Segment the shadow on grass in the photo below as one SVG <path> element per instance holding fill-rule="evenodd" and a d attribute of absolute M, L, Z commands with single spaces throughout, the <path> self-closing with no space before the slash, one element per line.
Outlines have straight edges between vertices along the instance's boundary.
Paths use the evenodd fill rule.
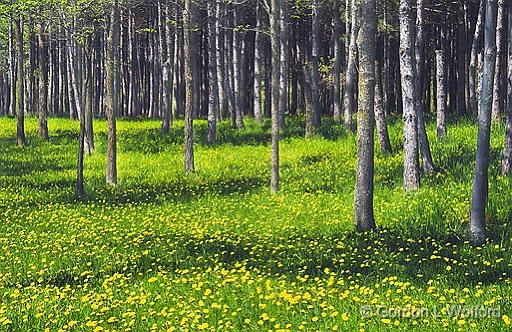
<path fill-rule="evenodd" d="M 512 274 L 509 252 L 496 249 L 493 244 L 482 248 L 475 248 L 455 234 L 432 229 L 430 236 L 425 233 L 426 229 L 413 231 L 397 228 L 382 229 L 377 233 L 360 234 L 350 231 L 342 231 L 327 235 L 314 235 L 295 232 L 286 237 L 266 238 L 253 238 L 236 233 L 223 234 L 219 233 L 194 236 L 187 234 L 160 234 L 147 236 L 136 246 L 131 248 L 131 258 L 136 251 L 138 259 L 128 265 L 115 267 L 110 270 L 96 273 L 84 278 L 77 272 L 61 271 L 37 283 L 56 286 L 75 285 L 86 282 L 94 284 L 100 283 L 106 275 L 117 273 L 128 275 L 132 278 L 143 278 L 146 273 L 164 270 L 171 274 L 183 269 L 206 270 L 211 267 L 221 267 L 228 268 L 244 266 L 248 270 L 260 275 L 284 276 L 294 280 L 296 276 L 325 277 L 326 271 L 334 272 L 338 277 L 347 280 L 354 280 L 363 285 L 372 285 L 386 277 L 394 276 L 421 287 L 426 287 L 429 280 L 440 280 L 453 287 L 468 287 L 478 284 L 494 284 L 502 282 Z M 494 233 L 489 242 L 494 243 L 504 240 Z M 114 247 L 124 244 L 113 242 L 108 245 Z M 22 284 L 28 285 L 36 281 L 28 280 Z M 510 228 L 505 235 L 510 236 Z M 144 251 L 150 255 L 141 255 Z"/>

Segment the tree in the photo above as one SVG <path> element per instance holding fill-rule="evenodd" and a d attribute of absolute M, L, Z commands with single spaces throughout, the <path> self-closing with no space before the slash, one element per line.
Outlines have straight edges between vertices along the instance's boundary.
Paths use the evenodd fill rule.
<path fill-rule="evenodd" d="M 352 116 L 355 112 L 356 107 L 355 94 L 356 61 L 357 57 L 357 46 L 356 39 L 359 27 L 358 26 L 359 10 L 357 0 L 352 0 L 351 11 L 351 21 L 350 38 L 348 58 L 346 73 L 345 95 L 344 100 L 344 117 L 345 127 L 350 130 L 352 130 Z"/>
<path fill-rule="evenodd" d="M 496 51 L 496 26 L 497 4 L 496 0 L 486 0 L 486 11 L 484 41 L 484 59 L 482 81 L 482 94 L 480 104 L 480 115 L 478 119 L 478 136 L 477 141 L 476 164 L 472 192 L 470 234 L 473 244 L 478 245 L 483 244 L 486 238 L 485 214 L 488 192 L 488 173 L 490 141 L 491 118 L 493 94 L 493 84 L 495 71 Z"/>
<path fill-rule="evenodd" d="M 280 8 L 278 0 L 271 0 L 270 8 L 268 8 L 270 16 L 271 51 L 272 71 L 272 95 L 271 134 L 272 138 L 271 147 L 271 180 L 270 189 L 272 193 L 277 193 L 280 189 L 279 156 L 279 142 L 280 136 L 279 129 L 279 110 L 280 88 L 280 45 L 279 41 L 280 31 Z"/>
<path fill-rule="evenodd" d="M 417 107 L 416 75 L 415 70 L 413 42 L 413 36 L 414 32 L 413 25 L 412 0 L 400 0 L 399 18 L 400 20 L 400 67 L 402 87 L 403 110 L 404 130 L 404 187 L 405 191 L 418 189 L 420 185 L 418 155 L 418 128 L 416 107 Z"/>
<path fill-rule="evenodd" d="M 38 109 L 39 115 L 39 136 L 43 139 L 48 139 L 49 134 L 47 121 L 48 115 L 48 46 L 46 33 L 45 28 L 45 23 L 41 23 L 38 36 L 39 70 L 39 105 Z"/>
<path fill-rule="evenodd" d="M 107 142 L 107 164 L 106 181 L 108 185 L 117 185 L 117 141 L 116 118 L 119 111 L 119 104 L 120 100 L 119 91 L 120 93 L 119 84 L 120 80 L 119 69 L 119 47 L 120 23 L 119 0 L 115 0 L 112 10 L 109 35 L 107 42 L 107 48 L 106 52 L 107 58 L 107 94 L 108 98 L 107 109 L 108 135 Z"/>
<path fill-rule="evenodd" d="M 216 30 L 216 4 L 211 1 L 207 2 L 208 20 L 208 66 L 209 92 L 208 117 L 208 144 L 212 144 L 216 141 L 217 120 L 219 109 L 219 95 L 218 86 L 215 82 L 217 75 L 217 54 L 215 48 L 216 39 L 215 34 Z"/>
<path fill-rule="evenodd" d="M 185 153 L 184 159 L 185 169 L 186 172 L 195 172 L 194 158 L 193 137 L 193 122 L 194 110 L 193 93 L 197 93 L 197 91 L 193 91 L 193 74 L 196 49 L 195 40 L 192 35 L 193 31 L 195 15 L 195 6 L 192 2 L 192 0 L 185 0 L 184 12 L 183 13 L 184 23 L 184 46 L 185 68 L 186 103 L 184 135 L 185 139 L 184 143 Z"/>
<path fill-rule="evenodd" d="M 17 66 L 17 77 L 16 98 L 17 106 L 16 110 L 17 130 L 17 140 L 16 138 L 17 145 L 22 147 L 26 145 L 25 130 L 25 104 L 24 100 L 25 94 L 24 78 L 25 80 L 24 71 L 24 46 L 21 13 L 20 16 L 15 19 L 15 30 L 17 45 L 17 60 L 16 58 Z"/>
<path fill-rule="evenodd" d="M 502 173 L 505 175 L 509 175 L 512 171 L 512 61 L 509 59 L 512 59 L 512 7 L 510 4 L 507 6 L 508 24 L 508 59 L 507 88 L 508 86 L 507 95 L 507 119 L 506 128 L 504 149 L 503 153 L 502 168 Z"/>
<path fill-rule="evenodd" d="M 415 88 L 417 97 L 415 98 L 418 128 L 419 147 L 420 147 L 423 164 L 423 169 L 426 174 L 430 174 L 434 172 L 435 168 L 433 161 L 426 129 L 423 106 L 424 106 L 424 100 L 423 100 L 425 85 L 425 62 L 424 31 L 424 0 L 417 0 L 417 19 L 416 23 L 417 29 L 415 43 L 415 54 L 416 60 L 415 67 L 416 77 L 415 82 L 416 86 Z"/>
<path fill-rule="evenodd" d="M 437 116 L 436 118 L 437 130 L 437 138 L 440 139 L 446 137 L 446 79 L 445 75 L 446 71 L 445 55 L 443 50 L 436 50 L 436 66 L 437 88 L 436 112 Z"/>
<path fill-rule="evenodd" d="M 342 116 L 341 95 L 341 79 L 342 57 L 341 33 L 340 0 L 334 0 L 333 28 L 334 50 L 334 61 L 333 76 L 334 80 L 333 87 L 333 110 L 335 122 L 336 121 L 341 123 Z"/>
<path fill-rule="evenodd" d="M 361 23 L 357 41 L 359 56 L 360 67 L 359 74 L 359 91 L 357 121 L 357 131 L 358 163 L 355 194 L 355 218 L 357 231 L 365 231 L 375 229 L 375 223 L 373 211 L 374 161 L 374 125 L 375 61 L 375 38 L 377 30 L 376 5 L 375 0 L 365 0 L 361 2 L 361 11 L 366 14 L 361 16 Z"/>

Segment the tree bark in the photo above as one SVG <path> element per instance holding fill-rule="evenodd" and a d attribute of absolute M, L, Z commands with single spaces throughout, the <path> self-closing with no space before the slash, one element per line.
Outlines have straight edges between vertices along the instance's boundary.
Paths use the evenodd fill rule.
<path fill-rule="evenodd" d="M 386 116 L 384 108 L 383 99 L 382 74 L 382 66 L 380 61 L 376 60 L 375 63 L 375 113 L 377 132 L 380 145 L 383 152 L 387 153 L 391 153 L 392 151 L 386 120 Z"/>
<path fill-rule="evenodd" d="M 17 45 L 17 60 L 16 58 L 17 66 L 17 75 L 16 98 L 16 112 L 17 134 L 17 140 L 16 138 L 17 145 L 22 147 L 26 145 L 25 130 L 25 106 L 24 99 L 25 95 L 24 78 L 24 50 L 23 33 L 22 26 L 21 17 L 15 18 L 15 30 Z"/>
<path fill-rule="evenodd" d="M 280 189 L 279 156 L 279 143 L 280 137 L 279 119 L 280 77 L 280 46 L 279 42 L 280 32 L 280 11 L 279 0 L 271 0 L 270 16 L 271 44 L 272 74 L 272 99 L 271 118 L 272 125 L 271 134 L 272 138 L 271 147 L 271 178 L 270 189 L 271 193 L 277 193 Z"/>
<path fill-rule="evenodd" d="M 192 38 L 192 32 L 195 16 L 195 9 L 192 0 L 185 0 L 185 6 L 183 15 L 184 37 L 185 74 L 186 98 L 185 120 L 184 135 L 184 143 L 185 153 L 184 158 L 185 172 L 195 172 L 194 158 L 193 137 L 193 115 L 194 111 L 193 94 L 198 92 L 193 90 L 193 73 L 195 57 L 195 53 L 197 49 L 196 45 L 194 45 L 195 39 Z"/>
<path fill-rule="evenodd" d="M 402 91 L 404 127 L 404 176 L 403 183 L 405 192 L 418 189 L 420 184 L 418 154 L 418 128 L 416 107 L 417 105 L 416 76 L 414 59 L 413 36 L 414 31 L 413 24 L 412 0 L 400 0 L 400 64 Z"/>
<path fill-rule="evenodd" d="M 437 137 L 439 139 L 445 138 L 447 134 L 446 121 L 446 68 L 444 52 L 443 50 L 436 50 L 436 66 L 437 88 L 436 111 Z"/>
<path fill-rule="evenodd" d="M 357 51 L 357 47 L 356 40 L 359 28 L 358 26 L 359 18 L 359 12 L 357 0 L 352 0 L 351 11 L 351 21 L 350 38 L 346 76 L 344 103 L 344 119 L 345 127 L 350 130 L 353 130 L 352 121 L 352 116 L 355 112 L 356 108 L 355 86 Z"/>
<path fill-rule="evenodd" d="M 39 121 L 39 136 L 43 139 L 47 140 L 49 135 L 48 130 L 48 126 L 47 122 L 48 116 L 48 49 L 46 32 L 44 27 L 44 23 L 41 23 L 40 25 L 38 37 L 39 57 L 39 105 L 38 109 Z"/>
<path fill-rule="evenodd" d="M 484 60 L 482 80 L 482 92 L 480 106 L 480 115 L 478 119 L 478 136 L 477 141 L 476 164 L 473 186 L 471 208 L 471 217 L 470 230 L 472 243 L 479 246 L 484 243 L 486 239 L 485 212 L 488 194 L 488 175 L 490 140 L 491 118 L 492 108 L 493 82 L 495 74 L 496 54 L 496 20 L 497 4 L 496 0 L 486 0 L 486 12 L 484 40 Z"/>
<path fill-rule="evenodd" d="M 497 18 L 496 37 L 496 48 L 497 46 L 496 60 L 493 91 L 492 118 L 493 121 L 499 121 L 501 117 L 504 104 L 502 96 L 503 87 L 502 86 L 503 77 L 505 72 L 504 68 L 505 66 L 505 52 L 506 48 L 505 31 L 506 27 L 505 24 L 507 1 L 503 0 L 498 0 Z"/>
<path fill-rule="evenodd" d="M 106 184 L 113 186 L 117 185 L 117 140 L 116 119 L 119 112 L 120 100 L 120 88 L 119 84 L 120 80 L 119 65 L 119 49 L 120 23 L 119 0 L 115 0 L 112 10 L 109 35 L 108 36 L 106 53 L 107 57 L 106 61 L 107 69 L 107 114 L 108 129 L 107 148 L 107 161 Z"/>
<path fill-rule="evenodd" d="M 313 119 L 313 126 L 316 128 L 320 127 L 321 123 L 321 114 L 322 112 L 320 104 L 320 80 L 319 67 L 320 45 L 320 19 L 319 15 L 320 5 L 318 4 L 318 0 L 312 0 L 312 20 L 311 41 L 312 45 L 311 60 L 311 92 L 312 100 L 314 108 Z"/>
<path fill-rule="evenodd" d="M 256 17 L 255 47 L 254 62 L 254 96 L 253 109 L 255 120 L 256 122 L 261 123 L 263 114 L 262 103 L 262 84 L 264 77 L 264 61 L 263 56 L 264 51 L 263 49 L 264 45 L 263 44 L 264 32 L 262 31 L 263 27 L 263 22 L 261 10 L 261 6 L 259 2 L 257 2 Z"/>
<path fill-rule="evenodd" d="M 341 78 L 342 56 L 341 33 L 340 1 L 341 0 L 334 0 L 334 10 L 333 19 L 334 27 L 333 31 L 334 47 L 334 68 L 333 99 L 333 114 L 335 122 L 341 123 L 342 119 L 341 92 Z"/>
<path fill-rule="evenodd" d="M 288 60 L 289 56 L 289 50 L 288 29 L 289 19 L 288 6 L 286 1 L 281 1 L 280 8 L 280 80 L 280 88 L 279 111 L 279 125 L 282 130 L 285 126 L 285 116 L 287 112 L 288 108 L 288 82 L 289 64 Z"/>
<path fill-rule="evenodd" d="M 376 42 L 375 38 L 377 31 L 376 4 L 375 0 L 361 1 L 361 9 L 364 13 L 364 19 L 362 19 L 357 42 L 360 60 L 359 81 L 359 88 L 357 124 L 358 167 L 357 172 L 355 195 L 355 214 L 356 230 L 361 232 L 376 229 L 373 211 L 374 169 L 374 118 L 375 68 L 375 46 Z"/>
<path fill-rule="evenodd" d="M 508 58 L 507 89 L 507 97 L 508 101 L 507 110 L 507 121 L 506 128 L 504 149 L 503 153 L 502 168 L 502 174 L 507 175 L 512 174 L 512 5 L 509 4 L 507 7 L 508 23 Z"/>
<path fill-rule="evenodd" d="M 472 46 L 471 50 L 469 70 L 469 84 L 470 102 L 471 112 L 475 119 L 478 115 L 478 101 L 477 97 L 478 93 L 477 88 L 478 83 L 477 69 L 478 55 L 481 51 L 483 39 L 483 32 L 485 9 L 485 4 L 486 0 L 480 0 L 480 3 L 477 21 L 476 23 Z"/>
<path fill-rule="evenodd" d="M 216 24 L 216 5 L 211 1 L 207 2 L 208 22 L 208 79 L 209 83 L 208 118 L 208 144 L 214 144 L 216 139 L 217 115 L 219 111 L 219 99 L 218 86 L 215 80 L 217 79 L 217 63 L 215 46 L 216 40 L 215 32 Z"/>

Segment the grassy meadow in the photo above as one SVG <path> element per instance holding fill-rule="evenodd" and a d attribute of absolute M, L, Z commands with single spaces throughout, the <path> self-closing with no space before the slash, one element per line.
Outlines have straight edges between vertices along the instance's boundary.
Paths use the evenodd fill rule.
<path fill-rule="evenodd" d="M 161 134 L 159 121 L 118 121 L 119 187 L 105 187 L 106 122 L 95 121 L 96 152 L 85 160 L 86 201 L 77 203 L 74 198 L 78 123 L 64 119 L 49 119 L 50 142 L 37 139 L 37 119 L 27 118 L 28 148 L 15 147 L 15 119 L 0 118 L 0 331 L 260 331 L 504 331 L 511 328 L 512 304 L 512 192 L 512 179 L 499 175 L 504 127 L 499 125 L 493 127 L 488 214 L 489 242 L 483 247 L 474 248 L 466 241 L 477 127 L 468 121 L 449 126 L 447 140 L 436 142 L 434 126 L 428 126 L 435 161 L 440 170 L 434 177 L 422 178 L 422 188 L 414 194 L 402 193 L 402 127 L 399 120 L 389 126 L 394 153 L 386 156 L 376 147 L 375 212 L 379 233 L 363 234 L 354 233 L 353 214 L 356 160 L 355 137 L 327 120 L 319 137 L 309 141 L 303 139 L 303 129 L 298 121 L 290 118 L 281 146 L 282 193 L 273 196 L 269 192 L 270 166 L 269 123 L 261 127 L 248 120 L 246 131 L 231 130 L 228 123 L 220 124 L 219 143 L 211 148 L 205 145 L 207 126 L 204 121 L 196 121 L 196 174 L 187 175 L 183 173 L 182 122 L 176 122 L 169 137 Z M 453 313 L 454 308 L 468 309 L 476 306 L 495 310 L 490 314 Z M 396 314 L 396 308 L 409 309 Z"/>

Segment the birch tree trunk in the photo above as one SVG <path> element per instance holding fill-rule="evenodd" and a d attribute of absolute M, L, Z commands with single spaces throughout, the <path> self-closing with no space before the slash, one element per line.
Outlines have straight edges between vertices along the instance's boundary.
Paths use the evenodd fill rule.
<path fill-rule="evenodd" d="M 384 108 L 383 97 L 382 74 L 382 66 L 380 60 L 375 60 L 375 107 L 374 105 L 375 112 L 376 124 L 378 137 L 381 148 L 383 152 L 387 153 L 391 153 L 392 151 L 386 120 L 386 116 Z"/>
<path fill-rule="evenodd" d="M 333 99 L 333 114 L 335 122 L 341 123 L 342 119 L 341 92 L 341 78 L 342 56 L 341 33 L 340 0 L 334 0 L 334 8 L 333 21 L 334 27 L 333 32 L 334 46 L 334 68 Z"/>
<path fill-rule="evenodd" d="M 471 51 L 470 59 L 469 72 L 469 87 L 471 114 L 476 118 L 478 115 L 478 101 L 477 97 L 478 93 L 477 89 L 478 83 L 477 69 L 478 55 L 481 51 L 483 38 L 483 32 L 485 9 L 485 4 L 486 0 L 480 0 L 480 3 L 477 21 L 475 29 Z"/>
<path fill-rule="evenodd" d="M 215 41 L 216 15 L 216 5 L 211 1 L 207 2 L 208 24 L 208 79 L 209 83 L 208 116 L 208 144 L 214 144 L 216 139 L 217 115 L 219 111 L 218 109 L 219 101 L 218 86 L 215 81 L 217 78 L 217 63 L 215 46 L 216 40 Z"/>
<path fill-rule="evenodd" d="M 264 77 L 264 65 L 263 58 L 264 54 L 263 45 L 264 32 L 262 31 L 263 27 L 263 23 L 261 9 L 261 4 L 257 1 L 256 16 L 255 48 L 254 59 L 254 87 L 253 85 L 254 92 L 254 96 L 253 109 L 255 120 L 256 122 L 261 123 L 263 114 L 262 105 L 262 84 Z"/>
<path fill-rule="evenodd" d="M 496 37 L 496 48 L 497 46 L 496 60 L 493 91 L 492 118 L 493 121 L 499 121 L 501 117 L 502 111 L 504 105 L 502 95 L 501 97 L 503 76 L 505 71 L 504 69 L 505 63 L 504 64 L 506 47 L 505 38 L 505 28 L 506 9 L 507 5 L 505 0 L 498 0 L 497 18 Z"/>
<path fill-rule="evenodd" d="M 361 2 L 361 9 L 364 14 L 358 36 L 357 44 L 360 58 L 358 111 L 357 118 L 357 131 L 358 163 L 355 194 L 355 214 L 356 230 L 361 232 L 376 229 L 373 211 L 374 169 L 374 121 L 375 65 L 375 50 L 377 27 L 376 8 L 376 4 L 375 0 L 366 0 Z"/>
<path fill-rule="evenodd" d="M 436 69 L 437 85 L 436 114 L 437 134 L 437 138 L 440 139 L 445 138 L 447 134 L 446 123 L 446 105 L 447 107 L 446 98 L 446 67 L 444 51 L 442 50 L 436 50 Z"/>
<path fill-rule="evenodd" d="M 118 0 L 115 0 L 112 10 L 109 35 L 108 36 L 106 54 L 107 86 L 107 118 L 108 126 L 107 149 L 107 161 L 106 184 L 113 186 L 117 185 L 117 141 L 116 118 L 119 112 L 120 98 L 120 93 L 119 52 L 120 20 L 119 5 Z"/>
<path fill-rule="evenodd" d="M 184 145 L 185 153 L 184 157 L 185 171 L 190 173 L 195 171 L 194 159 L 193 136 L 193 116 L 194 110 L 193 93 L 197 93 L 197 91 L 193 91 L 193 63 L 195 60 L 196 45 L 193 45 L 192 30 L 195 17 L 194 9 L 194 4 L 192 4 L 192 0 L 185 0 L 185 5 L 183 15 L 184 39 L 185 74 L 186 100 L 185 118 L 184 137 Z"/>
<path fill-rule="evenodd" d="M 502 168 L 502 174 L 507 175 L 512 174 L 512 5 L 508 4 L 507 8 L 508 22 L 508 58 L 507 89 L 507 121 L 506 128 L 504 149 L 503 153 Z"/>
<path fill-rule="evenodd" d="M 488 194 L 488 171 L 489 161 L 490 139 L 491 119 L 493 96 L 493 82 L 495 74 L 496 54 L 496 20 L 497 4 L 496 0 L 486 0 L 486 15 L 484 32 L 484 59 L 482 81 L 482 92 L 480 106 L 480 114 L 478 120 L 478 136 L 477 141 L 476 164 L 473 186 L 471 208 L 471 216 L 470 231 L 473 244 L 480 245 L 484 243 L 486 238 L 485 212 Z"/>
<path fill-rule="evenodd" d="M 400 0 L 399 18 L 400 22 L 400 65 L 402 92 L 404 127 L 404 175 L 403 183 L 405 192 L 418 189 L 420 184 L 418 154 L 418 128 L 416 108 L 417 104 L 416 78 L 414 57 L 413 38 L 413 23 L 412 0 Z"/>
<path fill-rule="evenodd" d="M 356 42 L 357 34 L 359 29 L 358 24 L 359 20 L 359 11 L 357 3 L 357 0 L 345 0 L 352 2 L 351 9 L 351 21 L 350 38 L 346 76 L 344 103 L 344 119 L 345 127 L 350 130 L 353 130 L 352 121 L 352 116 L 355 112 L 356 107 L 355 92 L 356 63 L 357 59 L 357 46 Z"/>
<path fill-rule="evenodd" d="M 15 19 L 15 30 L 17 45 L 16 52 L 17 50 L 17 69 L 16 102 L 17 107 L 16 108 L 17 137 L 16 141 L 18 146 L 22 147 L 26 145 L 25 130 L 25 103 L 24 70 L 23 66 L 24 66 L 23 32 L 22 27 L 21 17 Z"/>
<path fill-rule="evenodd" d="M 279 0 L 271 0 L 270 17 L 271 50 L 272 68 L 272 99 L 271 118 L 272 125 L 271 134 L 272 138 L 271 149 L 271 178 L 270 189 L 271 193 L 277 193 L 280 189 L 279 156 L 279 142 L 280 138 L 279 121 L 280 75 L 280 46 L 279 42 L 280 30 L 280 11 Z"/>
<path fill-rule="evenodd" d="M 44 27 L 44 23 L 40 23 L 38 38 L 38 43 L 39 51 L 38 49 L 39 59 L 39 105 L 38 109 L 39 121 L 39 136 L 43 139 L 47 140 L 49 135 L 48 130 L 47 120 L 48 116 L 48 49 L 46 32 Z"/>

